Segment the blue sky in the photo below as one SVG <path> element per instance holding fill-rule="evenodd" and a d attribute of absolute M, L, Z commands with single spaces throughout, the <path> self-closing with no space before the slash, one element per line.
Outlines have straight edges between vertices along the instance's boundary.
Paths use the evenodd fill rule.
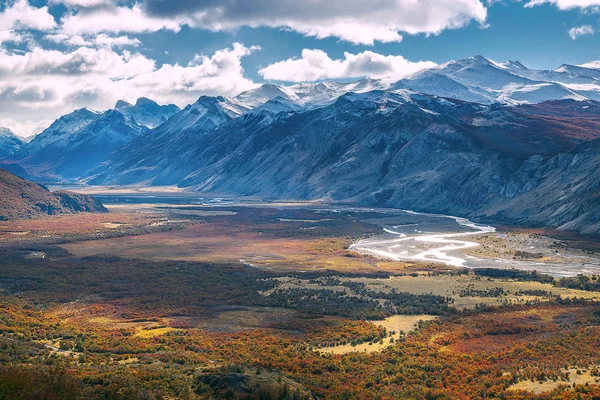
<path fill-rule="evenodd" d="M 0 126 L 7 126 L 23 136 L 36 133 L 60 115 L 80 107 L 107 109 L 118 99 L 132 101 L 144 95 L 163 103 L 174 103 L 183 106 L 203 94 L 234 95 L 269 80 L 285 84 L 306 80 L 376 78 L 400 78 L 447 61 L 480 54 L 497 61 L 518 60 L 530 68 L 555 69 L 564 63 L 582 64 L 600 60 L 600 0 L 376 0 L 369 2 L 350 0 L 203 0 L 0 0 Z"/>

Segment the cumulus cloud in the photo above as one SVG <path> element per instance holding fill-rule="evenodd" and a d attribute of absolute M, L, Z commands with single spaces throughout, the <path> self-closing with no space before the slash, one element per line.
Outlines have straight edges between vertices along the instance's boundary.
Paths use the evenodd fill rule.
<path fill-rule="evenodd" d="M 372 44 L 376 41 L 383 42 L 397 42 L 402 40 L 402 33 L 415 34 L 438 34 L 444 30 L 460 28 L 475 20 L 484 26 L 487 16 L 487 7 L 479 0 L 378 0 L 377 4 L 358 0 L 312 0 L 310 5 L 294 0 L 232 0 L 225 2 L 215 0 L 203 1 L 177 0 L 146 0 L 143 4 L 137 3 L 131 6 L 119 6 L 80 10 L 64 17 L 62 21 L 64 33 L 71 34 L 110 32 L 149 32 L 163 29 L 178 31 L 184 25 L 216 31 L 230 30 L 245 26 L 252 27 L 267 27 L 291 29 L 305 35 L 319 38 L 336 37 L 357 44 Z M 90 0 L 68 0 L 81 2 Z"/>
<path fill-rule="evenodd" d="M 525 7 L 531 8 L 537 6 L 544 4 L 551 4 L 556 5 L 559 9 L 564 10 L 568 10 L 578 8 L 582 8 L 595 7 L 600 6 L 600 0 L 531 0 L 525 4 Z"/>
<path fill-rule="evenodd" d="M 234 95 L 257 85 L 244 76 L 241 59 L 258 48 L 235 43 L 232 47 L 216 51 L 212 56 L 198 55 L 186 66 L 165 64 L 158 68 L 154 61 L 140 54 L 127 51 L 118 52 L 109 47 L 99 48 L 82 47 L 70 51 L 49 50 L 36 47 L 25 53 L 10 52 L 0 49 L 0 125 L 8 126 L 18 134 L 25 136 L 38 132 L 29 130 L 39 128 L 41 121 L 52 120 L 77 108 L 86 106 L 97 109 L 111 108 L 118 99 L 134 102 L 138 97 L 147 96 L 161 103 L 175 103 L 182 106 L 194 101 L 201 95 Z"/>
<path fill-rule="evenodd" d="M 49 3 L 54 4 L 63 4 L 70 7 L 95 7 L 115 4 L 115 0 L 50 0 Z"/>
<path fill-rule="evenodd" d="M 45 36 L 45 39 L 54 43 L 58 43 L 70 46 L 79 47 L 83 46 L 92 47 L 136 47 L 142 44 L 137 38 L 130 38 L 127 36 L 110 36 L 106 34 L 92 35 L 81 36 L 79 35 L 70 36 L 63 33 L 59 33 L 57 34 L 50 34 Z"/>
<path fill-rule="evenodd" d="M 0 45 L 2 45 L 2 43 L 9 42 L 19 42 L 23 39 L 22 35 L 12 30 L 2 30 L 4 31 L 0 31 Z"/>
<path fill-rule="evenodd" d="M 141 95 L 147 94 L 152 98 L 160 99 L 163 103 L 172 102 L 183 106 L 195 100 L 201 95 L 234 95 L 257 86 L 254 82 L 244 76 L 244 70 L 241 64 L 241 59 L 260 48 L 256 46 L 247 47 L 239 43 L 234 43 L 233 47 L 216 51 L 213 56 L 197 55 L 187 66 L 165 64 L 161 68 L 148 73 L 139 74 L 127 82 L 127 86 Z"/>
<path fill-rule="evenodd" d="M 30 5 L 27 0 L 19 0 L 13 2 L 9 1 L 8 5 L 0 15 L 0 31 L 23 29 L 46 30 L 52 29 L 57 25 L 53 17 L 48 11 L 48 7 L 35 8 Z"/>
<path fill-rule="evenodd" d="M 412 62 L 401 56 L 383 55 L 369 51 L 356 54 L 344 53 L 344 59 L 332 59 L 322 50 L 303 49 L 301 58 L 294 58 L 277 62 L 259 70 L 259 74 L 266 79 L 273 80 L 293 82 L 315 81 L 325 79 L 356 78 L 365 77 L 376 78 L 388 78 L 401 79 L 422 70 L 435 67 L 435 63 L 427 61 Z"/>
<path fill-rule="evenodd" d="M 38 8 L 30 6 L 27 0 L 20 0 L 16 1 L 9 1 L 5 9 L 0 14 L 0 45 L 7 42 L 21 42 L 27 34 L 24 30 L 30 29 L 43 31 L 53 29 L 56 25 L 54 18 L 48 13 L 48 7 L 44 7 Z"/>
<path fill-rule="evenodd" d="M 3 81 L 8 76 L 19 77 L 23 80 L 31 79 L 35 82 L 43 76 L 70 75 L 76 76 L 94 74 L 107 76 L 107 78 L 120 79 L 131 77 L 146 72 L 154 70 L 155 66 L 154 61 L 147 58 L 140 54 L 133 54 L 126 52 L 119 54 L 108 49 L 94 49 L 82 47 L 70 52 L 63 52 L 56 50 L 48 50 L 37 47 L 26 53 L 13 53 L 4 51 L 0 52 L 0 77 Z M 7 82 L 0 81 L 0 85 Z"/>
<path fill-rule="evenodd" d="M 112 32 L 110 33 L 128 32 L 133 33 L 156 32 L 164 29 L 178 32 L 182 26 L 188 23 L 188 18 L 174 19 L 163 18 L 151 16 L 144 12 L 141 5 L 137 3 L 130 7 L 105 7 L 77 10 L 65 16 L 61 19 L 61 32 L 68 35 L 79 35 L 88 33 Z"/>
<path fill-rule="evenodd" d="M 578 37 L 586 35 L 593 35 L 595 32 L 592 26 L 590 25 L 585 25 L 581 26 L 572 28 L 568 31 L 568 33 L 572 40 L 576 40 Z"/>

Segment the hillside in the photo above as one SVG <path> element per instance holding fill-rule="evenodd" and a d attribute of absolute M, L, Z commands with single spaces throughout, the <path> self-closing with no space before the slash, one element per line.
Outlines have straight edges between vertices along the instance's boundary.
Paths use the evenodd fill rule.
<path fill-rule="evenodd" d="M 0 169 L 0 220 L 7 220 L 33 217 L 46 214 L 49 215 L 79 212 L 101 212 L 106 210 L 100 202 L 88 196 L 64 191 L 52 192 L 37 184 L 23 179 L 12 174 L 4 169 Z"/>

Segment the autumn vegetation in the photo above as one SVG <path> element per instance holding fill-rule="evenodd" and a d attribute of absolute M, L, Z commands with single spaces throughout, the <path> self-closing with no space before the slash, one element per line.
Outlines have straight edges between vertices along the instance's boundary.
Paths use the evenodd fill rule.
<path fill-rule="evenodd" d="M 376 228 L 356 221 L 356 214 L 322 215 L 307 211 L 236 209 L 236 216 L 189 217 L 187 222 L 169 230 L 144 230 L 155 221 L 136 216 L 114 216 L 124 223 L 116 230 L 101 227 L 105 219 L 79 220 L 78 237 L 57 229 L 51 238 L 45 237 L 42 225 L 30 236 L 0 239 L 0 399 L 194 399 L 219 398 L 272 399 L 594 399 L 600 396 L 598 345 L 600 341 L 600 307 L 596 299 L 598 277 L 555 278 L 533 272 L 489 270 L 468 271 L 425 264 L 381 264 L 367 256 L 348 256 L 347 243 Z M 130 253 L 77 256 L 67 250 L 80 243 L 93 244 L 101 232 L 112 235 L 108 242 L 123 239 L 175 238 L 203 234 L 225 235 L 227 226 L 236 238 L 244 237 L 249 248 L 234 247 L 250 261 L 226 262 L 204 236 L 196 259 L 155 259 Z M 319 350 L 341 345 L 374 345 L 396 333 L 371 322 L 397 314 L 438 316 L 398 335 L 391 345 L 380 351 L 331 354 Z M 471 284 L 449 295 L 394 289 L 388 279 L 402 276 L 415 282 L 421 279 L 470 279 Z M 509 293 L 529 300 L 517 303 L 490 302 L 496 298 L 505 298 L 515 282 L 522 284 L 521 293 Z M 474 307 L 456 307 L 456 300 L 470 298 Z M 325 219 L 320 225 L 303 221 Z M 269 240 L 278 247 L 267 248 Z M 43 252 L 44 258 L 30 256 Z"/>

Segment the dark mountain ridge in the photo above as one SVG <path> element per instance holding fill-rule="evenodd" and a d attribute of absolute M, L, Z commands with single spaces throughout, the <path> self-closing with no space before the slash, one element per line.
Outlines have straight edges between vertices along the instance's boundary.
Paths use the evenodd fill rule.
<path fill-rule="evenodd" d="M 36 217 L 42 215 L 50 215 L 80 212 L 103 212 L 107 210 L 99 201 L 89 196 L 65 191 L 61 191 L 51 192 L 46 188 L 40 185 L 23 179 L 5 170 L 0 168 L 0 220 L 6 220 Z"/>

